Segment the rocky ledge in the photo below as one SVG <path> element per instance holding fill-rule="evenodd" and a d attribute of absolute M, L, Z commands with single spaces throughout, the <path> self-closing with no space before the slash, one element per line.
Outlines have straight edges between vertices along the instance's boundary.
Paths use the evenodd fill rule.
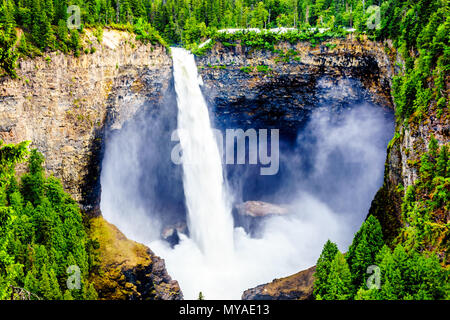
<path fill-rule="evenodd" d="M 270 215 L 284 215 L 288 213 L 287 209 L 281 206 L 261 201 L 247 201 L 243 203 L 236 205 L 239 214 L 246 216 L 257 217 L 262 217 Z"/>
<path fill-rule="evenodd" d="M 283 278 L 273 280 L 271 283 L 260 285 L 254 288 L 245 291 L 242 296 L 242 300 L 309 300 L 313 298 L 313 287 L 315 267 L 310 268 L 299 272 L 293 275 Z"/>
<path fill-rule="evenodd" d="M 166 270 L 164 260 L 156 256 L 148 247 L 128 239 L 113 225 L 108 223 L 101 217 L 95 217 L 90 220 L 90 237 L 99 243 L 99 247 L 98 251 L 100 264 L 97 271 L 92 276 L 92 280 L 97 291 L 100 299 L 129 300 L 180 300 L 184 298 L 177 281 L 171 279 Z"/>

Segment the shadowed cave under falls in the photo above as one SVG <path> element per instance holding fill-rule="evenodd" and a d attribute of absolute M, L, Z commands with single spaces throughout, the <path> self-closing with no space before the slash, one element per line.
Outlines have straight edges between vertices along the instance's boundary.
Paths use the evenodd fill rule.
<path fill-rule="evenodd" d="M 168 272 L 179 284 L 186 299 L 196 299 L 201 291 L 206 299 L 240 299 L 244 290 L 286 276 L 315 265 L 326 239 L 332 239 L 342 252 L 346 251 L 354 235 L 367 215 L 373 197 L 382 184 L 387 145 L 394 132 L 394 114 L 389 108 L 370 102 L 370 94 L 356 78 L 331 79 L 327 76 L 318 75 L 314 88 L 301 97 L 297 111 L 283 107 L 284 102 L 269 92 L 277 87 L 268 87 L 265 95 L 271 97 L 269 105 L 264 98 L 249 94 L 240 104 L 223 107 L 225 102 L 205 88 L 197 76 L 197 70 L 193 56 L 182 49 L 175 49 L 174 54 L 174 77 L 161 105 L 142 105 L 138 114 L 119 129 L 107 133 L 101 176 L 101 211 L 106 219 L 117 226 L 127 237 L 147 245 L 158 255 L 165 259 Z M 268 138 L 270 147 L 270 129 L 279 129 L 279 169 L 275 175 L 260 175 L 260 169 L 269 165 L 249 164 L 247 139 L 245 164 L 225 164 L 225 150 L 221 164 L 217 139 L 212 140 L 212 127 L 224 133 L 226 129 L 269 129 Z M 186 166 L 172 162 L 173 152 L 180 147 L 182 155 L 218 163 Z M 173 131 L 182 127 L 188 130 L 188 137 L 174 140 Z M 251 110 L 265 110 L 265 118 Z M 287 90 L 303 92 L 294 85 Z M 254 209 L 263 202 L 264 211 Z M 215 104 L 220 99 L 221 107 Z M 226 112 L 228 107 L 235 112 Z"/>

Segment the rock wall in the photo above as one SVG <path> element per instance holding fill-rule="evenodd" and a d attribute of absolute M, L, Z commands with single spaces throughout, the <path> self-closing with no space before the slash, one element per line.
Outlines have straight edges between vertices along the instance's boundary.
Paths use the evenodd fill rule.
<path fill-rule="evenodd" d="M 393 107 L 390 92 L 390 81 L 393 71 L 389 57 L 382 45 L 366 40 L 360 41 L 351 38 L 347 39 L 335 39 L 314 47 L 304 41 L 296 44 L 278 43 L 273 51 L 256 49 L 239 44 L 225 46 L 221 43 L 216 43 L 213 48 L 203 56 L 197 57 L 197 64 L 204 83 L 203 90 L 219 121 L 232 125 L 239 123 L 239 127 L 244 127 L 247 120 L 254 125 L 255 121 L 264 122 L 264 127 L 279 127 L 281 122 L 284 128 L 294 128 L 305 122 L 310 111 L 320 104 L 329 104 L 338 109 L 357 102 L 370 101 L 389 108 Z M 342 90 L 337 92 L 333 89 L 337 86 Z M 362 87 L 360 91 L 352 88 Z M 353 85 L 346 85 L 351 81 Z"/>
<path fill-rule="evenodd" d="M 245 291 L 242 296 L 242 300 L 309 300 L 313 299 L 313 287 L 315 266 L 305 270 L 301 271 L 293 275 L 286 277 L 274 280 L 270 283 L 260 285 L 256 287 Z"/>
<path fill-rule="evenodd" d="M 99 253 L 100 264 L 97 271 L 91 274 L 91 278 L 99 295 L 99 299 L 118 300 L 179 300 L 184 298 L 177 281 L 173 280 L 168 274 L 166 269 L 164 260 L 155 255 L 150 249 L 143 245 L 128 239 L 113 225 L 109 223 L 101 217 L 95 217 L 90 220 L 90 237 L 98 242 L 101 249 Z"/>
<path fill-rule="evenodd" d="M 94 53 L 83 54 L 78 58 L 56 52 L 49 53 L 39 58 L 19 61 L 18 73 L 19 79 L 12 80 L 8 78 L 0 79 L 0 138 L 7 143 L 32 140 L 31 148 L 36 148 L 46 156 L 45 168 L 62 180 L 65 188 L 83 207 L 85 211 L 98 212 L 100 191 L 99 178 L 103 134 L 108 130 L 120 128 L 124 121 L 133 116 L 142 105 L 149 107 L 156 106 L 160 101 L 171 80 L 171 60 L 164 47 L 159 45 L 143 44 L 135 40 L 131 34 L 113 30 L 105 30 L 101 44 L 87 29 L 83 45 L 97 48 Z"/>
<path fill-rule="evenodd" d="M 394 238 L 398 235 L 400 228 L 406 224 L 401 213 L 401 206 L 406 189 L 415 183 L 419 176 L 418 168 L 417 164 L 424 152 L 428 151 L 428 145 L 432 135 L 436 138 L 439 145 L 447 144 L 450 140 L 450 124 L 448 120 L 448 115 L 439 117 L 436 115 L 436 111 L 430 108 L 429 112 L 420 123 L 414 122 L 405 122 L 397 125 L 396 131 L 396 135 L 388 146 L 388 153 L 385 166 L 384 180 L 383 185 L 377 193 L 371 205 L 369 213 L 377 217 L 382 226 L 385 239 L 388 243 L 393 243 Z M 439 220 L 434 222 L 444 225 L 449 223 L 450 217 L 450 213 L 443 214 Z M 437 244 L 443 240 L 440 238 Z M 440 248 L 438 252 L 444 248 Z"/>
<path fill-rule="evenodd" d="M 204 82 L 203 90 L 209 98 L 208 102 L 219 118 L 245 118 L 262 119 L 266 125 L 275 125 L 281 121 L 285 124 L 295 126 L 301 121 L 306 120 L 305 115 L 320 103 L 324 103 L 327 97 L 325 89 L 339 84 L 348 79 L 359 81 L 365 90 L 363 99 L 395 109 L 391 96 L 392 76 L 401 72 L 402 61 L 390 42 L 380 43 L 371 42 L 366 39 L 359 40 L 350 38 L 344 39 L 335 39 L 314 47 L 307 43 L 281 43 L 275 46 L 276 51 L 258 50 L 238 44 L 233 45 L 217 43 L 205 56 L 197 57 L 199 72 Z M 389 145 L 385 166 L 384 183 L 373 200 L 369 213 L 375 215 L 381 223 L 385 240 L 391 245 L 405 223 L 401 214 L 401 206 L 405 190 L 417 180 L 419 174 L 416 164 L 427 147 L 431 136 L 435 136 L 441 146 L 449 141 L 450 125 L 446 116 L 438 117 L 433 110 L 421 122 L 397 124 L 396 134 Z M 243 299 L 274 299 L 297 298 L 284 292 L 296 292 L 300 284 L 285 279 L 295 279 L 300 274 L 308 274 L 308 269 L 290 277 L 276 280 L 269 284 L 262 285 L 244 292 Z M 352 92 L 343 92 L 329 100 L 339 104 L 351 103 L 360 98 Z M 312 281 L 305 281 L 311 287 L 309 291 L 303 287 L 302 292 L 312 292 Z M 448 213 L 440 223 L 448 223 Z M 312 280 L 312 274 L 304 279 Z M 311 297 L 306 294 L 301 297 Z"/>

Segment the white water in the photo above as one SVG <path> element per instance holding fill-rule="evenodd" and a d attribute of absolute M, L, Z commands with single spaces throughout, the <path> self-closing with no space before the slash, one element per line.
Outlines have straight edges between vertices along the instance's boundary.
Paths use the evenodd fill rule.
<path fill-rule="evenodd" d="M 231 213 L 231 207 L 226 195 L 220 153 L 210 123 L 208 109 L 200 89 L 196 65 L 193 54 L 181 48 L 172 48 L 175 88 L 177 96 L 178 114 L 178 130 L 182 152 L 183 182 L 188 214 L 188 225 L 191 237 L 199 247 L 207 260 L 214 262 L 219 262 L 230 257 L 233 251 L 233 219 Z"/>

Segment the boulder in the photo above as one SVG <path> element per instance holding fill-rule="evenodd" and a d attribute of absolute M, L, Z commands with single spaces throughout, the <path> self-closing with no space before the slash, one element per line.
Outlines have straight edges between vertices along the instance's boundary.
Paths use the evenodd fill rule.
<path fill-rule="evenodd" d="M 239 214 L 244 216 L 257 217 L 262 217 L 270 215 L 284 215 L 288 213 L 288 211 L 285 207 L 261 201 L 247 201 L 241 204 L 235 206 Z"/>
<path fill-rule="evenodd" d="M 254 288 L 249 289 L 245 291 L 242 296 L 242 300 L 309 300 L 313 299 L 313 291 L 314 275 L 316 267 L 314 266 L 310 268 L 299 272 L 290 276 L 274 280 L 270 283 L 260 285 Z"/>

